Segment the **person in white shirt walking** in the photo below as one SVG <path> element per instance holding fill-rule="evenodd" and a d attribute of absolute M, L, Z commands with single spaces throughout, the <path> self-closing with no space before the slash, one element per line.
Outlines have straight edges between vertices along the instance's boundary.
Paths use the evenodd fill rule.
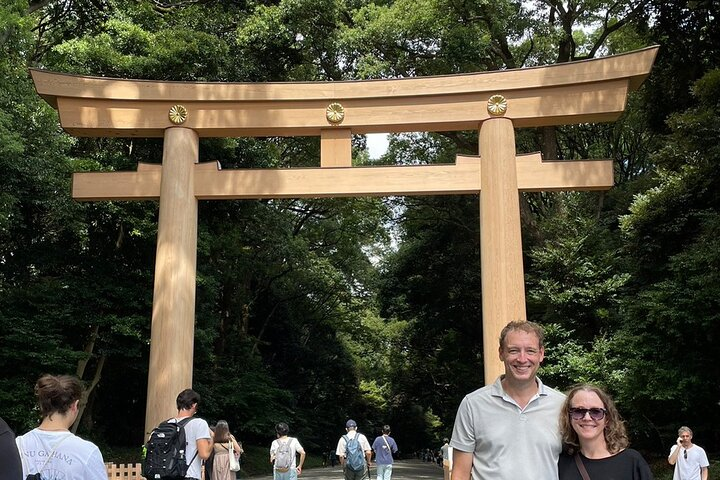
<path fill-rule="evenodd" d="M 681 426 L 678 431 L 678 437 L 675 445 L 671 448 L 668 460 L 670 464 L 675 466 L 673 476 L 673 480 L 707 480 L 709 463 L 705 450 L 699 446 L 692 443 L 693 432 L 688 426 Z"/>
<path fill-rule="evenodd" d="M 270 449 L 270 461 L 273 465 L 273 476 L 274 480 L 296 480 L 298 476 L 302 473 L 302 468 L 306 457 L 306 453 L 297 438 L 288 436 L 289 430 L 287 423 L 281 422 L 275 426 L 277 439 L 273 440 Z M 300 461 L 296 464 L 298 452 L 300 455 Z"/>
<path fill-rule="evenodd" d="M 372 453 L 371 447 L 365 435 L 357 432 L 357 423 L 353 420 L 346 421 L 346 434 L 340 437 L 336 450 L 336 454 L 340 460 L 343 470 L 345 480 L 369 480 L 369 469 Z"/>

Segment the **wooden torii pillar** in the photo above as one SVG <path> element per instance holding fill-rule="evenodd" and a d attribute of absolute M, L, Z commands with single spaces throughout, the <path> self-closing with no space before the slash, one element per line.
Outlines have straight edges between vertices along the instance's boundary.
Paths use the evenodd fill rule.
<path fill-rule="evenodd" d="M 516 155 L 514 128 L 616 120 L 624 110 L 628 92 L 639 87 L 649 73 L 657 51 L 656 46 L 622 55 L 536 68 L 433 77 L 366 81 L 256 84 L 163 82 L 86 77 L 31 70 L 38 93 L 59 111 L 61 126 L 70 134 L 80 136 L 164 137 L 163 164 L 139 164 L 136 172 L 75 173 L 72 195 L 76 200 L 156 200 L 160 202 L 145 432 L 174 413 L 175 395 L 192 384 L 198 200 L 269 198 L 459 194 L 480 193 L 481 251 L 485 382 L 492 382 L 503 370 L 496 351 L 500 330 L 509 320 L 526 319 L 518 191 L 544 191 L 609 189 L 613 183 L 612 161 L 542 161 L 540 154 Z M 351 167 L 351 134 L 417 131 L 451 131 L 479 129 L 479 157 L 458 156 L 455 164 L 414 166 Z M 197 163 L 200 137 L 239 137 L 243 136 L 319 136 L 321 140 L 320 168 L 221 170 L 217 162 Z"/>

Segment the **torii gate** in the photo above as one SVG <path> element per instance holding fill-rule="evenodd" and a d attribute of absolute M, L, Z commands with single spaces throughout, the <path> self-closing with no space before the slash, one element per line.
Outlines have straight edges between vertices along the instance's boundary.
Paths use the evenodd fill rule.
<path fill-rule="evenodd" d="M 75 136 L 164 137 L 163 164 L 138 164 L 137 172 L 74 173 L 72 195 L 76 200 L 160 200 L 145 432 L 173 413 L 176 394 L 192 384 L 195 300 L 198 200 L 268 198 L 461 194 L 480 193 L 481 267 L 485 382 L 490 383 L 504 370 L 496 352 L 500 329 L 510 320 L 526 319 L 518 191 L 605 190 L 613 186 L 613 161 L 542 161 L 540 153 L 516 156 L 514 128 L 616 120 L 624 110 L 628 92 L 638 88 L 648 75 L 659 47 L 651 47 L 622 55 L 535 68 L 419 78 L 362 81 L 267 83 L 198 83 L 131 80 L 76 76 L 31 69 L 37 92 L 59 112 L 61 126 Z M 479 129 L 479 157 L 458 156 L 455 164 L 414 166 L 351 167 L 351 134 L 417 131 L 451 131 Z M 321 136 L 320 168 L 222 170 L 217 162 L 199 163 L 199 137 L 240 137 L 245 136 Z"/>

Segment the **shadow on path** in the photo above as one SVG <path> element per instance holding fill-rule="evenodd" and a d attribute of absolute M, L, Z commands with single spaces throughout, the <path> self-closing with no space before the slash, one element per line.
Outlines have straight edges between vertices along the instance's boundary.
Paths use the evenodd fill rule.
<path fill-rule="evenodd" d="M 442 468 L 434 463 L 424 462 L 417 460 L 403 460 L 394 462 L 392 473 L 392 480 L 443 480 L 443 472 Z M 334 467 L 316 468 L 304 470 L 297 480 L 342 480 L 343 476 L 342 469 L 338 466 Z M 272 480 L 272 475 L 248 477 L 254 480 Z M 375 463 L 371 467 L 371 473 L 370 480 L 376 480 L 376 472 Z"/>

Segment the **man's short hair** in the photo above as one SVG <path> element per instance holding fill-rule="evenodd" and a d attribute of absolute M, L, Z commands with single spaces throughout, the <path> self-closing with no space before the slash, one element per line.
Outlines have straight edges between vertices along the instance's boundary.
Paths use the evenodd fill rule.
<path fill-rule="evenodd" d="M 390 434 L 391 430 L 389 425 L 384 425 L 382 429 L 383 433 L 386 434 Z"/>
<path fill-rule="evenodd" d="M 507 336 L 510 332 L 519 330 L 531 334 L 535 334 L 538 338 L 540 348 L 544 348 L 544 330 L 539 324 L 529 321 L 518 320 L 509 322 L 502 330 L 499 339 L 499 343 L 500 349 L 503 349 L 505 345 L 505 341 Z"/>
<path fill-rule="evenodd" d="M 275 430 L 278 435 L 283 436 L 287 435 L 289 432 L 289 427 L 286 423 L 282 422 L 281 422 L 276 425 Z"/>
<path fill-rule="evenodd" d="M 685 426 L 681 426 L 678 430 L 678 436 L 680 436 L 683 432 L 687 432 L 691 437 L 693 436 L 693 432 L 692 431 L 689 427 Z"/>
<path fill-rule="evenodd" d="M 192 389 L 186 389 L 179 393 L 176 400 L 176 405 L 178 410 L 186 410 L 192 408 L 193 404 L 200 404 L 200 395 Z"/>

